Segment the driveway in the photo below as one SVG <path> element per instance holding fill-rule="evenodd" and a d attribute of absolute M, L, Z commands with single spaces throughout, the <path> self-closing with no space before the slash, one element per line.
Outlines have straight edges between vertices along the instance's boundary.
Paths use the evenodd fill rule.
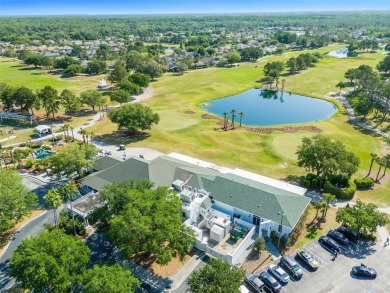
<path fill-rule="evenodd" d="M 305 292 L 349 292 L 353 293 L 360 292 L 376 292 L 381 293 L 390 292 L 390 252 L 375 242 L 368 242 L 362 241 L 357 244 L 350 244 L 343 248 L 342 252 L 334 261 L 332 254 L 324 248 L 316 240 L 302 248 L 309 253 L 319 262 L 320 266 L 318 270 L 313 272 L 296 257 L 296 252 L 290 255 L 303 267 L 304 274 L 301 280 L 297 281 L 290 280 L 286 286 L 283 286 L 281 292 L 292 292 L 296 293 Z M 362 263 L 373 268 L 378 272 L 378 277 L 374 280 L 357 277 L 351 274 L 351 270 L 353 266 L 359 265 Z"/>

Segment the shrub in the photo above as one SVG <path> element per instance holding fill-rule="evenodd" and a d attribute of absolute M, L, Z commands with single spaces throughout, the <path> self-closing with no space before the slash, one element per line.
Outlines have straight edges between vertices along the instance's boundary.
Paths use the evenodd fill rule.
<path fill-rule="evenodd" d="M 312 179 L 311 183 L 310 184 L 311 188 L 317 188 L 318 186 L 318 180 L 316 179 Z"/>
<path fill-rule="evenodd" d="M 301 176 L 300 179 L 300 185 L 305 188 L 310 188 L 310 184 L 311 185 L 309 180 L 308 179 L 307 180 L 305 176 Z"/>
<path fill-rule="evenodd" d="M 355 184 L 358 189 L 367 189 L 371 188 L 374 184 L 374 179 L 370 177 L 365 177 L 367 178 L 356 178 L 354 181 Z"/>
<path fill-rule="evenodd" d="M 317 178 L 317 176 L 316 175 L 312 173 L 308 173 L 306 176 L 307 179 L 311 181 L 312 180 Z"/>
<path fill-rule="evenodd" d="M 254 245 L 254 249 L 257 251 L 266 250 L 267 248 L 265 244 L 265 240 L 264 240 L 263 236 L 259 236 L 256 240 L 256 241 Z"/>
<path fill-rule="evenodd" d="M 25 163 L 25 168 L 32 168 L 33 164 L 34 166 L 34 161 L 31 159 L 27 159 Z"/>
<path fill-rule="evenodd" d="M 324 192 L 333 194 L 334 195 L 339 199 L 351 199 L 354 195 L 356 191 L 356 185 L 353 180 L 348 180 L 348 187 L 343 189 L 338 188 L 334 186 L 331 182 L 327 181 L 325 182 L 324 187 Z"/>
<path fill-rule="evenodd" d="M 51 146 L 46 145 L 42 145 L 41 149 L 46 150 L 51 150 Z"/>

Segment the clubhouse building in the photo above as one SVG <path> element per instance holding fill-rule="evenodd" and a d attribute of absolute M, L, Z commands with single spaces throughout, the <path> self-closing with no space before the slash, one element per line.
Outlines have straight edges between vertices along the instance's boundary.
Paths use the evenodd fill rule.
<path fill-rule="evenodd" d="M 127 181 L 131 179 L 147 179 L 154 183 L 155 187 L 166 186 L 176 193 L 182 201 L 182 219 L 184 224 L 189 226 L 195 231 L 196 237 L 195 247 L 232 264 L 241 264 L 249 252 L 257 237 L 261 234 L 268 238 L 274 230 L 278 236 L 288 235 L 296 225 L 310 202 L 310 198 L 305 195 L 307 190 L 303 188 L 243 170 L 227 168 L 176 153 L 166 154 L 150 160 L 138 157 L 132 157 L 124 161 L 120 161 L 110 157 L 102 157 L 95 162 L 94 172 L 82 180 L 86 195 L 75 201 L 73 207 L 75 213 L 83 218 L 88 226 L 88 214 L 97 206 L 103 204 L 98 192 L 107 184 Z"/>

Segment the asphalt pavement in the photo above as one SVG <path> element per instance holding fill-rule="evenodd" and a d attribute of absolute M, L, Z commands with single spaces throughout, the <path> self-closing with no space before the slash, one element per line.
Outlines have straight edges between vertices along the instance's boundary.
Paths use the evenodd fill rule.
<path fill-rule="evenodd" d="M 385 249 L 380 243 L 361 241 L 358 243 L 352 243 L 342 248 L 342 253 L 338 254 L 336 259 L 333 258 L 333 254 L 322 246 L 315 240 L 304 247 L 303 249 L 319 262 L 319 270 L 313 271 L 296 257 L 296 252 L 289 255 L 293 258 L 300 264 L 304 274 L 301 280 L 290 280 L 287 285 L 283 286 L 281 292 L 290 292 L 294 293 L 309 292 L 319 292 L 323 293 L 332 292 L 354 293 L 358 292 L 363 293 L 369 292 L 384 293 L 390 292 L 390 251 Z M 360 265 L 362 263 L 377 270 L 378 276 L 376 279 L 363 278 L 354 276 L 351 272 L 352 267 Z M 262 271 L 268 269 L 266 268 L 256 272 L 256 276 Z"/>
<path fill-rule="evenodd" d="M 32 236 L 36 236 L 40 234 L 44 229 L 44 224 L 54 224 L 54 218 L 52 209 L 47 212 L 29 223 L 25 226 L 18 232 L 14 236 L 7 249 L 4 253 L 0 259 L 0 291 L 4 289 L 9 289 L 15 284 L 15 280 L 10 276 L 10 268 L 9 261 L 17 247 L 24 239 Z M 51 183 L 43 182 L 34 178 L 30 178 L 24 177 L 23 182 L 24 186 L 36 193 L 41 200 L 43 195 L 47 193 L 47 191 L 51 189 L 55 183 L 49 182 Z"/>

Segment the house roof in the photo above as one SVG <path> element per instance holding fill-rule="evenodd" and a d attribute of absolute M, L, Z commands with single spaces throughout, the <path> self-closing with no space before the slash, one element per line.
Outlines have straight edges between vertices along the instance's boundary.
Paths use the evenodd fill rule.
<path fill-rule="evenodd" d="M 162 186 L 171 186 L 175 180 L 182 180 L 186 185 L 205 190 L 210 194 L 210 202 L 206 201 L 204 203 L 205 208 L 209 208 L 213 199 L 219 201 L 260 217 L 265 218 L 277 223 L 281 222 L 281 214 L 284 214 L 283 219 L 283 225 L 287 227 L 294 228 L 311 199 L 291 190 L 287 189 L 284 182 L 280 182 L 281 189 L 274 185 L 267 185 L 266 182 L 257 181 L 235 174 L 233 170 L 222 168 L 218 168 L 225 173 L 221 173 L 216 166 L 210 163 L 198 160 L 194 165 L 193 160 L 187 161 L 181 160 L 179 156 L 161 156 L 151 161 L 147 161 L 138 157 L 133 157 L 125 161 L 120 162 L 102 171 L 91 174 L 83 180 L 84 184 L 98 191 L 102 189 L 106 184 L 118 182 L 123 182 L 132 179 L 147 179 L 154 183 L 155 187 Z"/>
<path fill-rule="evenodd" d="M 131 179 L 149 179 L 149 166 L 148 161 L 141 158 L 133 157 L 132 159 L 126 160 L 111 167 L 105 170 L 92 174 L 88 176 L 82 180 L 83 184 L 88 186 L 94 189 L 99 191 L 106 185 L 112 183 L 118 183 L 127 181 Z"/>
<path fill-rule="evenodd" d="M 95 165 L 93 167 L 94 170 L 101 171 L 107 169 L 121 162 L 121 161 L 108 156 L 104 156 L 95 161 Z"/>
<path fill-rule="evenodd" d="M 306 196 L 286 194 L 284 192 L 274 193 L 268 192 L 259 188 L 255 188 L 256 184 L 251 185 L 246 183 L 248 182 L 237 176 L 233 177 L 224 175 L 213 178 L 215 179 L 201 177 L 205 190 L 208 191 L 212 199 L 216 200 L 258 216 L 272 221 L 278 223 L 281 221 L 281 216 L 277 213 L 285 214 L 283 221 L 283 225 L 287 227 L 293 228 L 299 220 L 303 212 L 311 200 Z"/>

